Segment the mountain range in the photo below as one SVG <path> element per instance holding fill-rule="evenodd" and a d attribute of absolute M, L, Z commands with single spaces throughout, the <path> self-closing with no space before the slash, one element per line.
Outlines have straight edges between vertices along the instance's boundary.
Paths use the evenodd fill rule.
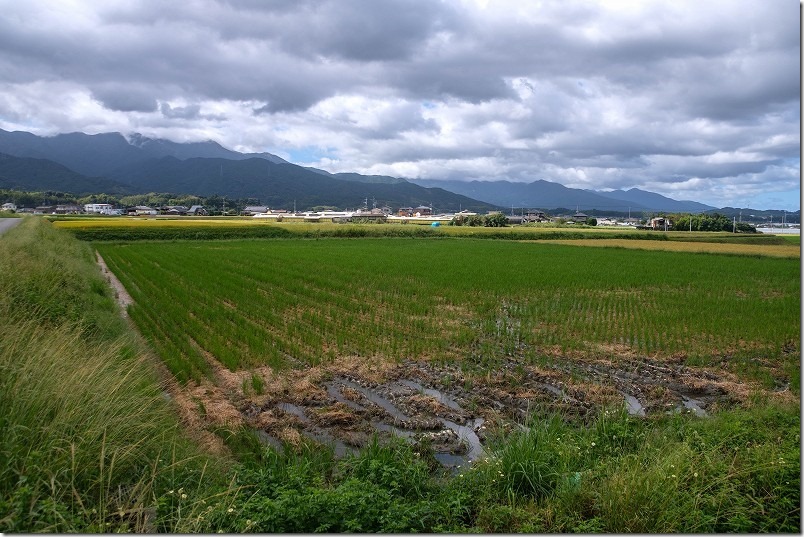
<path fill-rule="evenodd" d="M 539 180 L 528 183 L 501 181 L 443 181 L 420 179 L 412 179 L 411 181 L 422 186 L 438 186 L 469 197 L 486 201 L 502 207 L 535 207 L 546 209 L 562 207 L 579 210 L 600 209 L 620 212 L 637 211 L 700 212 L 715 209 L 715 207 L 692 201 L 677 201 L 655 193 L 633 188 L 627 191 L 617 190 L 608 192 L 568 188 L 560 184 L 544 180 Z"/>
<path fill-rule="evenodd" d="M 205 196 L 218 195 L 233 198 L 253 198 L 273 208 L 328 206 L 356 208 L 368 200 L 393 207 L 429 205 L 440 211 L 452 211 L 461 208 L 485 212 L 496 208 L 493 204 L 476 200 L 438 188 L 426 188 L 401 179 L 383 176 L 367 176 L 351 173 L 336 174 L 296 165 L 270 153 L 241 153 L 229 150 L 214 142 L 177 143 L 167 140 L 149 138 L 136 134 L 127 138 L 118 132 L 92 135 L 73 133 L 42 137 L 29 133 L 0 130 L 0 188 L 24 190 L 57 190 L 82 195 L 92 193 L 129 194 L 159 192 Z"/>
<path fill-rule="evenodd" d="M 523 183 L 504 181 L 471 181 L 411 179 L 352 173 L 331 173 L 315 168 L 298 166 L 270 153 L 242 153 L 227 149 L 213 141 L 182 143 L 135 134 L 108 133 L 96 134 L 73 133 L 44 137 L 21 131 L 10 132 L 0 129 L 0 188 L 23 190 L 54 190 L 83 195 L 91 193 L 128 194 L 155 192 L 259 199 L 261 204 L 276 208 L 307 208 L 315 206 L 355 207 L 372 198 L 377 205 L 388 205 L 392 207 L 430 205 L 437 211 L 455 211 L 462 209 L 483 212 L 494 209 L 519 208 L 598 210 L 624 213 L 630 211 L 700 212 L 716 208 L 693 201 L 679 201 L 639 189 L 604 191 L 574 189 L 546 180 Z"/>

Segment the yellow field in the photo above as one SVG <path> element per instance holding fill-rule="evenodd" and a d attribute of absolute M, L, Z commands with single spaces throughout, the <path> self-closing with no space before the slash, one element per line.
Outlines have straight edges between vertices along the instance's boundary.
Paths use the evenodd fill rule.
<path fill-rule="evenodd" d="M 255 225 L 263 225 L 271 223 L 262 219 L 254 219 L 250 217 L 110 217 L 106 218 L 96 217 L 82 218 L 54 219 L 53 226 L 60 228 L 119 227 L 144 228 L 149 227 L 175 227 L 210 226 L 221 227 Z"/>
<path fill-rule="evenodd" d="M 731 233 L 693 232 L 666 232 L 662 234 L 671 240 L 657 240 L 656 232 L 621 228 L 580 227 L 514 226 L 502 228 L 454 226 L 442 225 L 432 230 L 437 235 L 459 237 L 482 237 L 492 235 L 496 238 L 510 237 L 517 240 L 536 240 L 540 242 L 578 246 L 607 247 L 680 252 L 732 254 L 766 256 L 786 258 L 800 258 L 800 244 L 750 244 L 722 242 L 705 242 L 709 240 L 721 240 L 725 237 L 734 238 Z M 70 217 L 53 219 L 53 226 L 74 231 L 115 228 L 130 230 L 163 228 L 246 228 L 267 227 L 284 228 L 302 235 L 321 232 L 329 233 L 333 230 L 345 230 L 350 227 L 371 228 L 374 236 L 394 236 L 393 229 L 412 229 L 431 226 L 417 223 L 397 224 L 345 224 L 328 222 L 277 221 L 247 217 Z M 589 234 L 590 238 L 547 238 L 557 232 L 585 236 Z"/>

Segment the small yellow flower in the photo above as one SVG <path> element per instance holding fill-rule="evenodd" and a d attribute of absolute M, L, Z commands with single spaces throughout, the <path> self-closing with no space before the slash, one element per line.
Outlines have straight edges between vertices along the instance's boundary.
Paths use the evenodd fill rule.
<path fill-rule="evenodd" d="M 233 513 L 234 511 L 235 510 L 231 507 L 229 508 L 228 508 L 227 512 L 229 513 Z"/>
<path fill-rule="evenodd" d="M 592 447 L 595 447 L 596 445 L 595 441 L 594 443 L 593 441 L 591 444 Z"/>
<path fill-rule="evenodd" d="M 698 477 L 698 473 L 696 472 L 693 474 L 696 479 Z"/>
<path fill-rule="evenodd" d="M 187 498 L 187 494 L 183 493 L 181 495 L 181 499 L 185 499 Z"/>

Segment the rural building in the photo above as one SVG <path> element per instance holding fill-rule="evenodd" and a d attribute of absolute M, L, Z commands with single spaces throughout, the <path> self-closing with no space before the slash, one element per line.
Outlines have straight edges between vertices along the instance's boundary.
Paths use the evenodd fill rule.
<path fill-rule="evenodd" d="M 241 215 L 246 216 L 252 216 L 259 213 L 265 213 L 269 211 L 269 208 L 266 206 L 247 206 L 242 210 Z"/>
<path fill-rule="evenodd" d="M 545 213 L 541 211 L 533 210 L 528 210 L 523 218 L 523 222 L 542 222 L 550 220 Z"/>
<path fill-rule="evenodd" d="M 157 210 L 147 206 L 135 206 L 127 209 L 127 214 L 130 215 L 142 216 L 143 215 L 157 215 L 158 211 Z"/>
<path fill-rule="evenodd" d="M 203 206 L 199 205 L 194 205 L 190 207 L 190 208 L 187 212 L 188 215 L 193 216 L 205 216 L 208 214 L 206 210 Z"/>
<path fill-rule="evenodd" d="M 411 207 L 401 207 L 398 211 L 398 216 L 407 217 L 413 216 L 414 209 Z"/>
<path fill-rule="evenodd" d="M 54 213 L 57 214 L 76 214 L 81 213 L 82 210 L 80 206 L 73 204 L 59 204 L 61 205 L 56 205 Z"/>
<path fill-rule="evenodd" d="M 0 210 L 7 211 L 12 211 L 12 212 L 17 210 L 17 206 L 13 203 L 6 203 L 1 206 L 0 205 Z"/>
<path fill-rule="evenodd" d="M 164 206 L 160 208 L 160 212 L 165 215 L 180 216 L 186 215 L 188 211 L 188 207 L 179 205 L 177 206 Z"/>
<path fill-rule="evenodd" d="M 575 222 L 584 223 L 590 217 L 586 214 L 581 212 L 577 212 L 571 216 L 571 220 Z"/>
<path fill-rule="evenodd" d="M 672 222 L 668 218 L 662 217 L 656 217 L 649 220 L 648 226 L 654 230 L 666 230 L 672 228 Z"/>
<path fill-rule="evenodd" d="M 370 210 L 364 209 L 360 209 L 352 214 L 348 219 L 348 221 L 355 221 L 355 219 L 363 220 L 378 221 L 385 221 L 388 215 L 384 213 L 381 209 L 374 208 Z M 335 221 L 335 218 L 332 219 Z"/>
<path fill-rule="evenodd" d="M 113 208 L 112 204 L 102 203 L 90 203 L 88 204 L 84 204 L 84 212 L 88 213 L 101 214 L 108 214 Z"/>
<path fill-rule="evenodd" d="M 432 213 L 432 208 L 427 206 L 421 205 L 412 210 L 413 211 L 415 216 L 430 216 Z"/>

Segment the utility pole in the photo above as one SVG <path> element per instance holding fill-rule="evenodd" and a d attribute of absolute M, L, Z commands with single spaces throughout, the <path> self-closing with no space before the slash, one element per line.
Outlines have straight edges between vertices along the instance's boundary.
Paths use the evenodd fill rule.
<path fill-rule="evenodd" d="M 733 217 L 733 233 L 736 233 L 736 217 L 737 216 Z"/>

